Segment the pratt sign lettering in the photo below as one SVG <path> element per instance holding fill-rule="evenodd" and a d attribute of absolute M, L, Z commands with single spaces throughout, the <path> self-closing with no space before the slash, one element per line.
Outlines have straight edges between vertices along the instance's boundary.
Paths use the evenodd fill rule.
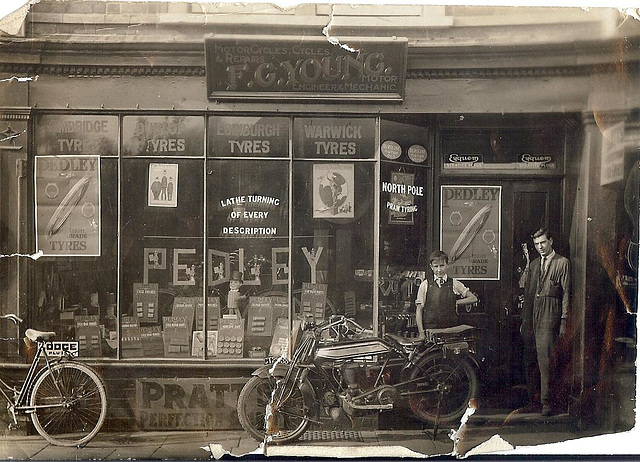
<path fill-rule="evenodd" d="M 323 38 L 279 37 L 244 37 L 219 35 L 205 41 L 208 94 L 210 99 L 239 98 L 308 98 L 312 92 L 315 99 L 334 100 L 348 98 L 352 99 L 402 101 L 404 94 L 407 47 L 407 39 L 341 38 L 346 47 L 335 45 Z"/>
<path fill-rule="evenodd" d="M 237 400 L 237 391 L 230 391 L 227 378 L 226 384 L 220 384 L 218 379 L 172 379 L 150 378 L 136 380 L 136 416 L 141 429 L 156 430 L 234 428 L 238 426 L 235 408 Z"/>

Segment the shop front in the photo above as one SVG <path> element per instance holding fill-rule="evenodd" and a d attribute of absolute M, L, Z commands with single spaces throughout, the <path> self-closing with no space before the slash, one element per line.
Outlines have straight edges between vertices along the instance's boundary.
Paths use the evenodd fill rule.
<path fill-rule="evenodd" d="M 415 299 L 419 284 L 431 276 L 428 255 L 439 248 L 451 255 L 450 275 L 463 281 L 480 300 L 459 313 L 460 321 L 478 327 L 483 398 L 493 403 L 504 390 L 522 389 L 524 377 L 520 334 L 522 291 L 518 283 L 528 257 L 534 258 L 530 233 L 546 226 L 556 235 L 556 251 L 575 260 L 576 301 L 584 303 L 590 281 L 580 268 L 591 257 L 580 236 L 592 236 L 582 214 L 591 208 L 582 187 L 594 170 L 581 170 L 592 144 L 585 143 L 589 90 L 579 86 L 591 78 L 578 72 L 494 76 L 494 72 L 439 78 L 419 70 L 425 53 L 402 38 L 352 39 L 360 54 L 325 40 L 241 35 L 207 38 L 189 49 L 178 66 L 153 49 L 162 65 L 140 67 L 107 47 L 99 49 L 108 64 L 80 66 L 59 71 L 47 67 L 18 102 L 3 102 L 3 123 L 26 132 L 26 143 L 4 142 L 1 186 L 19 207 L 0 206 L 8 251 L 26 257 L 0 262 L 7 289 L 2 294 L 3 312 L 19 312 L 28 327 L 55 331 L 59 340 L 78 342 L 80 357 L 101 371 L 111 392 L 107 428 L 168 429 L 239 429 L 235 408 L 240 388 L 267 356 L 288 355 L 290 334 L 306 316 L 319 320 L 342 313 L 378 335 L 416 336 Z M 564 386 L 579 401 L 585 389 L 600 379 L 584 363 L 593 353 L 585 343 L 585 313 L 575 309 Z M 9 369 L 22 370 L 24 361 L 15 345 L 3 344 L 3 361 Z M 507 66 L 508 59 L 496 53 L 494 65 Z M 631 110 L 618 114 L 631 125 Z M 629 177 L 630 167 L 622 163 L 623 180 Z M 503 405 L 518 407 L 520 395 Z M 627 286 L 638 284 L 632 269 Z M 78 45 L 79 53 L 90 63 L 88 52 Z M 618 215 L 617 230 L 627 226 Z M 559 95 L 560 106 L 548 93 Z"/>

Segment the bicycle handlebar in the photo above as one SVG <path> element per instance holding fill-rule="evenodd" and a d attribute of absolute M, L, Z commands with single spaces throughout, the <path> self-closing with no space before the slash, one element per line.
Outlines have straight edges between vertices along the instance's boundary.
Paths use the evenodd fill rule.
<path fill-rule="evenodd" d="M 23 321 L 23 319 L 16 315 L 11 313 L 4 315 L 0 315 L 0 319 L 9 319 L 16 324 L 24 322 Z"/>

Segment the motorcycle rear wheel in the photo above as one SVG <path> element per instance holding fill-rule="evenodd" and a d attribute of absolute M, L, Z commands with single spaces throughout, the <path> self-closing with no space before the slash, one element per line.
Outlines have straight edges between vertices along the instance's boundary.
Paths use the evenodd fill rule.
<path fill-rule="evenodd" d="M 412 380 L 421 376 L 425 379 L 409 386 L 412 393 L 423 391 L 423 393 L 409 395 L 409 404 L 412 411 L 421 421 L 435 423 L 437 419 L 439 423 L 449 423 L 459 420 L 469 405 L 470 400 L 476 397 L 478 388 L 478 379 L 474 368 L 467 359 L 448 359 L 443 357 L 441 352 L 429 354 L 420 360 L 411 375 Z"/>
<path fill-rule="evenodd" d="M 307 407 L 301 390 L 296 385 L 291 395 L 285 402 L 278 406 L 271 406 L 269 419 L 267 416 L 267 406 L 271 404 L 273 392 L 276 387 L 276 378 L 253 376 L 245 385 L 240 393 L 237 406 L 238 418 L 243 428 L 257 441 L 273 444 L 282 444 L 294 441 L 303 435 L 310 423 L 305 414 Z M 266 431 L 266 426 L 270 426 L 270 432 Z"/>

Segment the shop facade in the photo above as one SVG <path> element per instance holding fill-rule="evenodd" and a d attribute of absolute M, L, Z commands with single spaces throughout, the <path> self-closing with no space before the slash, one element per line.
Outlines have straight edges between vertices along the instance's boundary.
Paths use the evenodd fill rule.
<path fill-rule="evenodd" d="M 414 299 L 419 283 L 428 276 L 428 253 L 441 248 L 452 256 L 451 272 L 477 294 L 480 302 L 459 315 L 463 322 L 480 327 L 484 394 L 523 385 L 519 280 L 533 229 L 547 226 L 555 235 L 556 250 L 572 260 L 573 306 L 570 332 L 561 347 L 566 366 L 562 379 L 571 413 L 586 417 L 590 409 L 610 416 L 609 427 L 623 428 L 627 420 L 613 417 L 615 409 L 626 409 L 621 377 L 628 372 L 629 345 L 634 345 L 637 274 L 637 107 L 637 52 L 630 46 L 615 56 L 620 37 L 608 33 L 609 16 L 574 18 L 567 35 L 592 22 L 601 35 L 596 47 L 584 36 L 569 46 L 566 37 L 553 37 L 557 42 L 526 44 L 526 33 L 515 36 L 519 43 L 498 45 L 499 25 L 486 45 L 461 45 L 474 28 L 454 25 L 455 10 L 420 10 L 420 18 L 438 31 L 451 27 L 457 40 L 430 46 L 416 29 L 376 25 L 371 29 L 348 17 L 336 26 L 352 35 L 341 48 L 326 40 L 314 23 L 324 20 L 322 7 L 274 17 L 273 33 L 248 32 L 250 24 L 238 26 L 232 18 L 212 20 L 205 33 L 188 28 L 196 10 L 165 12 L 166 28 L 150 26 L 162 6 L 145 5 L 140 35 L 101 35 L 97 18 L 90 34 L 73 33 L 74 6 L 45 3 L 34 7 L 21 32 L 33 42 L 9 38 L 1 62 L 8 82 L 1 95 L 3 131 L 1 171 L 3 241 L 2 312 L 19 312 L 29 327 L 55 331 L 62 341 L 77 342 L 81 357 L 104 373 L 110 392 L 109 428 L 171 429 L 236 428 L 235 406 L 239 389 L 266 356 L 286 353 L 289 335 L 303 315 L 320 319 L 335 313 L 348 315 L 377 334 L 416 335 Z M 24 360 L 15 344 L 3 344 L 3 361 L 8 369 L 21 370 Z M 115 2 L 110 23 L 125 30 L 133 19 Z M 239 292 L 230 289 L 237 272 L 243 277 Z M 306 28 L 314 31 L 311 38 L 300 40 Z M 61 17 L 56 34 L 46 32 Z"/>

